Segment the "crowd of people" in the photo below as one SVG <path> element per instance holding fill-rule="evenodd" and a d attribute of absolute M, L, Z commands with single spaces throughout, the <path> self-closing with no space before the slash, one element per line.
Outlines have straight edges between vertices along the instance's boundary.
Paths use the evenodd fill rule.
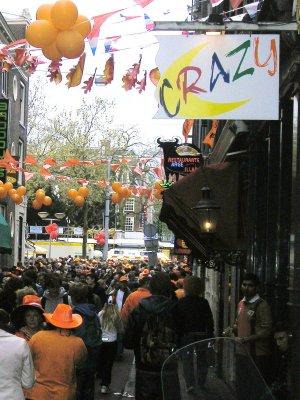
<path fill-rule="evenodd" d="M 12 269 L 0 268 L 0 399 L 55 400 L 94 400 L 96 383 L 100 385 L 100 391 L 104 395 L 110 392 L 114 362 L 122 359 L 123 347 L 134 350 L 136 372 L 135 387 L 135 400 L 162 399 L 161 377 L 160 372 L 165 354 L 199 340 L 215 336 L 213 315 L 208 302 L 204 297 L 204 282 L 193 274 L 189 266 L 182 262 L 157 265 L 153 268 L 145 262 L 118 262 L 74 259 L 70 256 L 53 261 L 42 258 L 28 261 L 26 265 L 19 265 Z M 241 290 L 244 297 L 239 303 L 236 324 L 224 333 L 230 335 L 247 347 L 257 366 L 279 400 L 287 399 L 288 387 L 283 370 L 287 370 L 288 334 L 279 324 L 273 333 L 273 324 L 269 306 L 258 294 L 259 281 L 253 273 L 243 277 Z M 191 371 L 191 357 L 187 354 L 182 359 L 184 366 L 184 377 L 187 393 L 193 394 L 196 384 L 204 386 L 208 368 L 204 358 L 198 356 L 198 383 Z M 165 349 L 155 349 L 146 342 L 153 342 L 152 332 L 155 324 L 163 321 L 168 330 L 168 336 L 163 339 L 167 344 Z M 274 336 L 273 344 L 278 344 L 278 371 L 276 376 L 269 376 L 272 351 L 272 332 Z M 170 398 L 180 399 L 179 381 L 175 379 L 178 373 L 170 368 L 171 383 Z"/>

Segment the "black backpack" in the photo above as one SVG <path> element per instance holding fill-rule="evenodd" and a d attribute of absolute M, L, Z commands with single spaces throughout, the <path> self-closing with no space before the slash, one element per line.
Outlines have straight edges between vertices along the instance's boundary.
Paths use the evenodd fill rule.
<path fill-rule="evenodd" d="M 102 343 L 102 332 L 99 318 L 96 314 L 95 316 L 83 316 L 83 322 L 81 326 L 79 327 L 78 336 L 80 336 L 84 342 L 86 346 L 89 351 L 98 351 Z"/>
<path fill-rule="evenodd" d="M 142 334 L 140 340 L 140 349 L 141 361 L 143 364 L 156 369 L 161 368 L 165 360 L 176 350 L 177 336 L 174 329 L 172 316 L 170 312 L 164 312 L 160 314 L 149 313 L 142 330 Z"/>

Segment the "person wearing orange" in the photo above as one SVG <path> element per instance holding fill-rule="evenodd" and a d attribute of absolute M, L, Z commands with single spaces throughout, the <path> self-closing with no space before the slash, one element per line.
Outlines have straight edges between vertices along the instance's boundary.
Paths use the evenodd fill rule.
<path fill-rule="evenodd" d="M 58 304 L 53 313 L 44 313 L 44 317 L 53 329 L 49 330 L 41 331 L 34 335 L 29 342 L 36 374 L 36 383 L 27 396 L 31 400 L 76 400 L 76 374 L 75 367 L 86 360 L 87 354 L 87 350 L 82 339 L 72 335 L 72 330 L 78 327 L 82 324 L 82 317 L 78 314 L 72 314 L 72 310 L 70 306 L 65 304 Z"/>
<path fill-rule="evenodd" d="M 145 298 L 151 296 L 151 294 L 148 288 L 149 282 L 151 278 L 147 275 L 143 275 L 145 276 L 142 276 L 139 282 L 140 282 L 140 287 L 135 291 L 129 294 L 130 295 L 126 298 L 125 302 L 121 311 L 121 315 L 124 326 L 125 325 L 132 311 L 133 311 L 143 298 Z"/>
<path fill-rule="evenodd" d="M 41 305 L 41 300 L 38 296 L 34 295 L 25 295 L 22 300 L 22 304 L 15 309 L 11 314 L 11 321 L 15 329 L 17 330 L 16 335 L 17 336 L 29 341 L 32 336 L 38 332 L 43 329 L 43 323 L 45 320 L 43 315 L 44 311 Z"/>

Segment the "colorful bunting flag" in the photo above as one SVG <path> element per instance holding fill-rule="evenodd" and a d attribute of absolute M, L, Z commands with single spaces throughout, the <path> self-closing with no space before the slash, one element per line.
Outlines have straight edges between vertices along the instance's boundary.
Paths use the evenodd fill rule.
<path fill-rule="evenodd" d="M 258 6 L 259 6 L 259 2 L 258 1 L 256 2 L 245 5 L 244 6 L 244 7 L 246 10 L 251 19 L 254 20 L 256 18 Z"/>
<path fill-rule="evenodd" d="M 230 0 L 230 3 L 233 10 L 237 9 L 239 6 L 243 1 L 244 0 Z"/>
<path fill-rule="evenodd" d="M 221 4 L 224 0 L 210 0 L 212 7 L 215 7 Z"/>
<path fill-rule="evenodd" d="M 146 13 L 144 13 L 144 17 L 146 29 L 148 31 L 152 31 L 154 28 L 154 24 L 152 20 L 150 18 Z"/>
<path fill-rule="evenodd" d="M 80 57 L 78 63 L 75 67 L 71 68 L 69 72 L 66 77 L 68 81 L 66 84 L 67 88 L 79 86 L 81 83 L 82 78 L 83 74 L 86 56 L 86 53 L 83 53 Z"/>
<path fill-rule="evenodd" d="M 134 0 L 136 4 L 144 8 L 145 7 L 150 4 L 153 0 Z"/>

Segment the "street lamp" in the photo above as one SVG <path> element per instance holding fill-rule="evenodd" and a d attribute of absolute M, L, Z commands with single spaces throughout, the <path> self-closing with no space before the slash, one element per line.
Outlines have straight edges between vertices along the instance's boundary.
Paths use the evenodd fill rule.
<path fill-rule="evenodd" d="M 49 217 L 51 218 L 46 218 L 50 215 L 48 214 L 50 213 L 42 211 L 37 213 L 40 218 L 46 221 L 49 221 L 51 225 L 54 221 L 62 220 L 65 216 L 65 213 L 61 212 L 58 212 L 54 214 L 54 217 L 56 218 Z M 51 259 L 52 242 L 52 238 L 50 234 L 49 243 L 49 259 Z"/>
<path fill-rule="evenodd" d="M 199 211 L 199 223 L 202 234 L 211 234 L 215 232 L 217 224 L 217 214 L 216 210 L 220 209 L 220 207 L 215 200 L 211 199 L 210 195 L 211 189 L 205 184 L 201 189 L 201 193 L 202 197 L 196 205 L 192 209 Z"/>

